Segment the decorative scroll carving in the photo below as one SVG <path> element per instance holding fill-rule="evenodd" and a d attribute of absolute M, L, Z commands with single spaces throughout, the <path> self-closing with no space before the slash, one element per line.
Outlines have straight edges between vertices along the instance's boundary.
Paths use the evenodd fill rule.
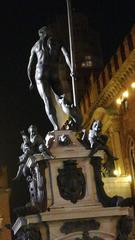
<path fill-rule="evenodd" d="M 128 235 L 131 233 L 133 225 L 133 219 L 129 218 L 131 217 L 126 216 L 122 216 L 119 220 L 117 226 L 117 236 L 116 240 L 126 240 L 128 239 Z"/>
<path fill-rule="evenodd" d="M 117 206 L 126 207 L 126 206 L 130 207 L 134 205 L 135 200 L 132 198 L 126 198 L 124 199 L 123 197 L 115 195 L 116 196 L 110 197 L 106 194 L 106 193 L 104 189 L 104 184 L 102 180 L 101 171 L 101 158 L 99 157 L 92 157 L 90 162 L 91 162 L 92 165 L 94 170 L 94 176 L 96 185 L 97 195 L 99 200 L 105 208 L 106 207 L 113 207 Z"/>
<path fill-rule="evenodd" d="M 69 200 L 73 203 L 75 203 L 79 200 L 83 199 L 85 195 L 86 189 L 86 184 L 84 175 L 81 168 L 77 168 L 77 164 L 76 161 L 69 160 L 64 162 L 64 165 L 63 169 L 58 169 L 59 174 L 57 178 L 57 182 L 60 194 L 64 199 Z"/>
<path fill-rule="evenodd" d="M 33 226 L 25 226 L 27 227 L 23 227 L 23 229 L 22 229 L 18 232 L 16 237 L 15 240 L 42 240 L 41 237 L 40 231 L 35 227 Z"/>
<path fill-rule="evenodd" d="M 74 240 L 104 240 L 104 239 L 96 236 L 92 237 L 91 238 L 88 232 L 84 232 L 82 236 L 82 238 L 77 238 Z"/>
<path fill-rule="evenodd" d="M 43 211 L 45 211 L 47 207 L 47 203 L 46 184 L 46 180 L 44 174 L 44 170 L 46 166 L 44 162 L 41 161 L 36 163 L 35 162 L 33 158 L 29 158 L 26 164 L 27 169 L 26 182 L 27 182 L 30 195 L 30 202 L 25 205 L 25 206 L 14 209 L 14 213 L 15 212 L 17 216 L 24 216 L 30 214 L 34 214 Z"/>
<path fill-rule="evenodd" d="M 94 219 L 89 219 L 91 220 L 85 220 L 75 221 L 65 222 L 62 226 L 60 230 L 62 231 L 60 232 L 67 234 L 72 233 L 78 231 L 86 232 L 87 231 L 94 230 L 98 230 L 100 226 L 100 223 L 98 222 Z"/>
<path fill-rule="evenodd" d="M 46 181 L 44 175 L 44 171 L 45 165 L 40 162 L 41 163 L 36 163 L 36 165 L 32 168 L 31 166 L 30 171 L 30 175 L 27 176 L 26 180 L 28 184 L 30 196 L 30 201 L 32 206 L 34 206 L 40 210 L 41 211 L 46 209 L 46 197 L 47 199 L 46 192 Z"/>

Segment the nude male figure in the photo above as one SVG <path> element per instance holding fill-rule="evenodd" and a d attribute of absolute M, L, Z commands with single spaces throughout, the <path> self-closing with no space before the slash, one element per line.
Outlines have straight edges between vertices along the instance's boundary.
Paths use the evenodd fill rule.
<path fill-rule="evenodd" d="M 70 69 L 72 75 L 72 71 L 68 54 L 65 48 L 57 41 L 53 38 L 51 34 L 49 29 L 45 26 L 38 30 L 39 38 L 39 40 L 35 43 L 31 50 L 31 54 L 29 60 L 27 71 L 28 73 L 28 77 L 30 81 L 30 89 L 32 89 L 34 80 L 35 80 L 38 92 L 44 103 L 46 113 L 55 130 L 59 130 L 58 121 L 56 116 L 56 112 L 54 104 L 52 98 L 51 93 L 52 95 L 52 89 L 58 98 L 59 105 L 60 104 L 61 104 L 63 111 L 71 116 L 76 123 L 79 120 L 75 120 L 78 118 L 76 113 L 76 109 L 73 109 L 72 104 L 70 104 L 66 101 L 65 96 L 60 86 L 58 68 L 58 64 L 60 55 L 63 54 L 64 57 L 66 62 Z M 34 72 L 34 77 L 33 74 L 33 70 Z"/>

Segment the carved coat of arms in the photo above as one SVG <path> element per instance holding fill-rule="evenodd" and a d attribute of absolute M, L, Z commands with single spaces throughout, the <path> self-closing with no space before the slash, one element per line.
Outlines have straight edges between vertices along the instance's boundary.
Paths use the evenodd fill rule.
<path fill-rule="evenodd" d="M 86 184 L 84 175 L 82 171 L 82 168 L 77 168 L 77 164 L 76 161 L 73 161 L 69 160 L 64 162 L 64 165 L 63 169 L 58 169 L 59 174 L 57 178 L 57 182 L 59 190 L 61 197 L 65 199 L 65 200 L 69 200 L 73 203 L 75 203 L 79 200 L 83 199 L 85 195 L 86 191 Z"/>

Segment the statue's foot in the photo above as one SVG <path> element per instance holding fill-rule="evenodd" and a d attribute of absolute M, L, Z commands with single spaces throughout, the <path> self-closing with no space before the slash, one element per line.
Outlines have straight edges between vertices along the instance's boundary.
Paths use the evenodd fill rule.
<path fill-rule="evenodd" d="M 20 164 L 18 171 L 16 175 L 12 180 L 12 181 L 19 180 L 23 174 L 23 167 L 25 166 L 21 165 Z"/>

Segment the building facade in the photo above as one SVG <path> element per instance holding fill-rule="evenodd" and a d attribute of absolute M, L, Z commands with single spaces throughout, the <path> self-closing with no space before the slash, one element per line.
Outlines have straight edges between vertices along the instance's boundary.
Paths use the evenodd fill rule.
<path fill-rule="evenodd" d="M 94 119 L 100 119 L 103 124 L 103 132 L 107 134 L 110 140 L 108 144 L 109 144 L 113 152 L 118 158 L 115 162 L 116 175 L 121 176 L 126 176 L 131 175 L 134 184 L 134 180 L 135 158 L 135 95 L 135 26 L 133 26 L 129 34 L 125 37 L 123 41 L 118 48 L 116 52 L 112 57 L 98 77 L 93 73 L 90 78 L 90 86 L 87 93 L 81 103 L 81 109 L 84 119 L 84 128 L 89 129 Z"/>

